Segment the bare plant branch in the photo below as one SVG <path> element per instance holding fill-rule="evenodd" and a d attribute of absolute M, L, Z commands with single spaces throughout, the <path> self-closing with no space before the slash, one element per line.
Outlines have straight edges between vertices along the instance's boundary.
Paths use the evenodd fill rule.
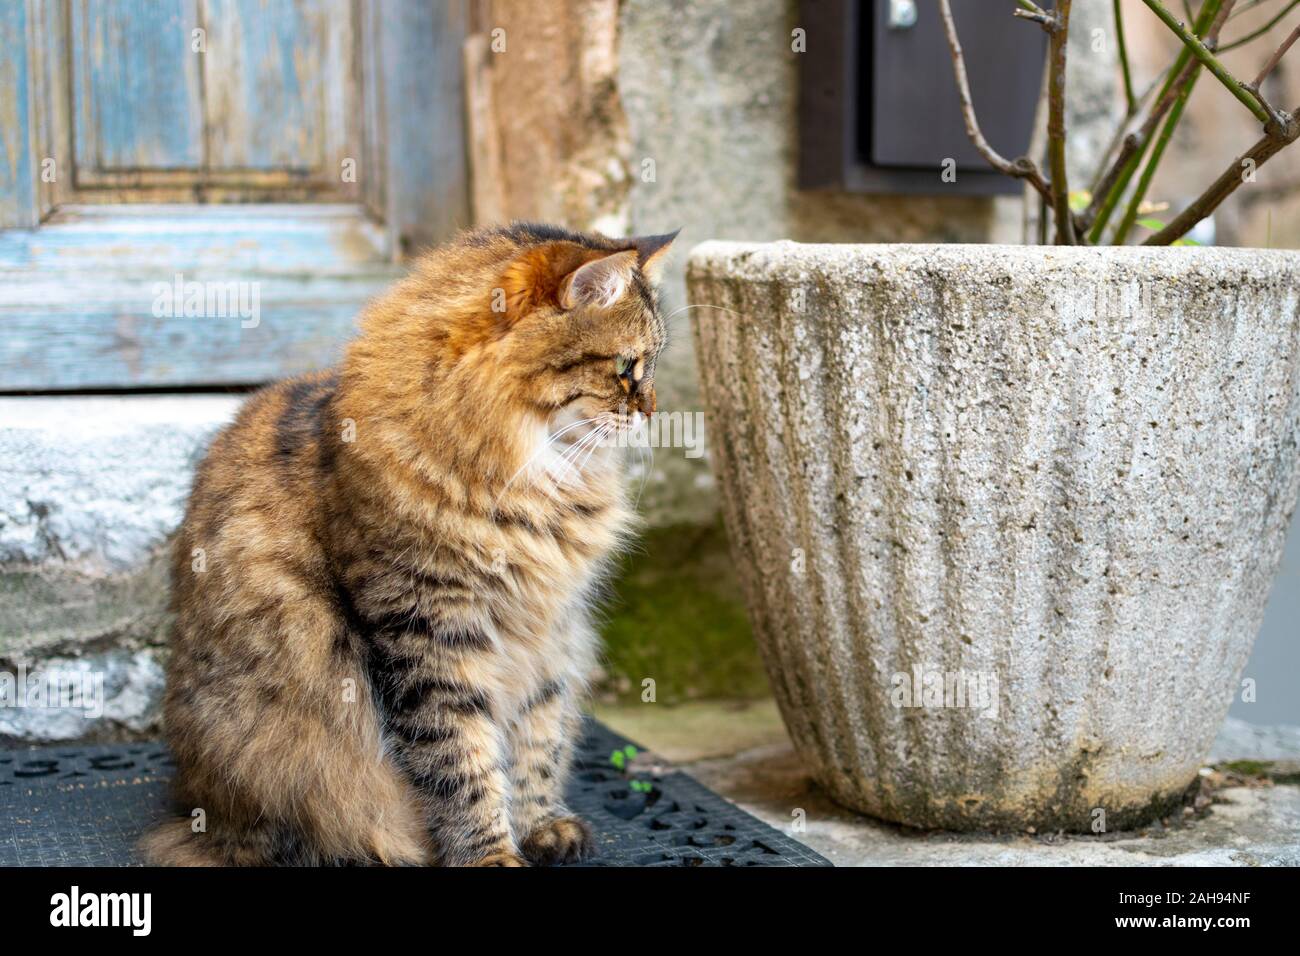
<path fill-rule="evenodd" d="M 1050 14 L 1039 14 L 1027 13 L 1016 9 L 1012 14 L 1015 18 L 1037 23 L 1045 27 L 1049 27 L 1053 21 Z"/>
<path fill-rule="evenodd" d="M 1030 0 L 1017 0 L 1019 9 L 1013 11 L 1013 16 L 1038 22 L 1048 27 L 1055 22 L 1054 15 Z"/>
<path fill-rule="evenodd" d="M 952 14 L 950 0 L 939 0 L 940 13 L 950 50 L 966 130 L 973 144 L 993 169 L 1028 182 L 1040 196 L 1040 241 L 1046 240 L 1046 209 L 1050 205 L 1056 224 L 1056 243 L 1096 242 L 1152 142 L 1155 147 L 1114 238 L 1121 243 L 1133 222 L 1202 68 L 1207 69 L 1264 123 L 1264 136 L 1229 166 L 1208 189 L 1169 224 L 1145 240 L 1148 246 L 1173 243 L 1211 213 L 1245 181 L 1253 181 L 1253 171 L 1286 146 L 1300 139 L 1300 114 L 1275 109 L 1264 100 L 1258 90 L 1290 48 L 1300 40 L 1300 27 L 1293 30 L 1268 60 L 1252 85 L 1237 80 L 1216 57 L 1218 34 L 1231 15 L 1238 0 L 1203 0 L 1192 31 L 1171 16 L 1160 0 L 1143 0 L 1183 43 L 1173 65 L 1137 99 L 1133 95 L 1130 72 L 1125 71 L 1127 114 L 1105 153 L 1117 152 L 1112 166 L 1097 174 L 1097 186 L 1088 209 L 1079 217 L 1070 212 L 1065 152 L 1066 44 L 1072 0 L 1057 0 L 1050 14 L 1029 0 L 1018 0 L 1017 17 L 1040 21 L 1049 38 L 1048 109 L 1048 160 L 1051 177 L 1048 181 L 1029 157 L 1007 160 L 983 136 L 974 109 L 965 62 Z M 1161 91 L 1137 130 L 1125 132 L 1157 85 Z M 1290 0 L 1287 9 L 1300 5 L 1300 0 Z M 1259 5 L 1260 0 L 1248 1 L 1246 8 Z"/>
<path fill-rule="evenodd" d="M 1264 81 L 1285 54 L 1300 36 L 1300 24 L 1292 32 L 1277 49 L 1266 63 L 1254 81 L 1250 84 L 1250 88 L 1258 95 Z"/>
<path fill-rule="evenodd" d="M 1261 99 L 1228 71 L 1209 48 L 1196 36 L 1188 31 L 1184 25 L 1167 10 L 1159 0 L 1144 0 L 1145 4 L 1177 35 L 1187 49 L 1240 101 L 1263 123 L 1267 124 L 1276 119 L 1275 115 Z"/>
<path fill-rule="evenodd" d="M 1164 228 L 1144 241 L 1143 245 L 1167 245 L 1182 237 L 1204 218 L 1209 215 L 1247 179 L 1247 171 L 1257 168 L 1282 149 L 1300 137 L 1300 124 L 1288 116 L 1289 121 L 1282 129 L 1272 128 L 1245 153 L 1236 158 L 1205 192 Z"/>
<path fill-rule="evenodd" d="M 1058 244 L 1075 245 L 1077 240 L 1073 218 L 1069 205 L 1069 195 L 1066 162 L 1066 130 L 1065 107 L 1066 67 L 1068 29 L 1072 0 L 1056 0 L 1054 14 L 1056 23 L 1049 31 L 1048 118 L 1048 141 L 1047 146 Z"/>
<path fill-rule="evenodd" d="M 972 101 L 963 53 L 952 16 L 949 0 L 939 0 L 939 7 L 950 52 L 964 121 L 968 136 L 976 148 L 991 166 L 1006 175 L 1025 180 L 1050 203 L 1053 199 L 1053 192 L 1034 162 L 1027 157 L 1021 157 L 1013 161 L 1007 159 L 997 152 L 985 138 L 979 126 Z"/>

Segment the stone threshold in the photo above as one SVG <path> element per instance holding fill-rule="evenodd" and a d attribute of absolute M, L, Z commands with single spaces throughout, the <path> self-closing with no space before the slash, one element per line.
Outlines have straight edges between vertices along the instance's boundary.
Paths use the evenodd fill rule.
<path fill-rule="evenodd" d="M 813 783 L 789 741 L 772 700 L 752 702 L 702 702 L 676 707 L 637 705 L 595 708 L 597 716 L 614 730 L 634 738 L 743 809 L 842 866 L 1222 866 L 1300 866 L 1300 726 L 1256 726 L 1232 717 L 1225 722 L 1203 773 L 1202 796 L 1184 814 L 1141 830 L 1091 835 L 1049 833 L 973 834 L 914 830 L 860 815 L 836 805 Z"/>

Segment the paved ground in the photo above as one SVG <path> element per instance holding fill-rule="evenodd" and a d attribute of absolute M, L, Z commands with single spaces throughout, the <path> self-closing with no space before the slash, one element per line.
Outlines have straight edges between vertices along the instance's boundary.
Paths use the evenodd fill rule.
<path fill-rule="evenodd" d="M 1053 834 L 996 835 L 914 831 L 840 809 L 813 784 L 790 745 L 772 701 L 752 703 L 700 703 L 674 707 L 647 705 L 596 708 L 602 720 L 762 819 L 799 839 L 840 865 L 1300 865 L 1300 727 L 1259 727 L 1229 719 L 1202 774 L 1203 796 L 1179 818 L 1172 818 L 1142 831 L 1089 836 Z M 797 833 L 793 825 L 801 809 L 806 827 Z"/>

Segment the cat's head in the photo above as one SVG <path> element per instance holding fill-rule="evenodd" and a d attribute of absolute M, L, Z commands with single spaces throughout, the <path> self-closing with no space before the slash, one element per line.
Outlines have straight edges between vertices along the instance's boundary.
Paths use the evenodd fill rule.
<path fill-rule="evenodd" d="M 598 418 L 625 426 L 638 412 L 648 416 L 656 410 L 655 373 L 657 360 L 666 344 L 667 327 L 659 311 L 657 289 L 663 264 L 676 233 L 628 239 L 578 234 L 530 224 L 514 224 L 510 235 L 519 243 L 492 290 L 491 310 L 499 328 L 496 347 L 513 391 L 541 415 L 551 417 L 564 410 L 585 418 Z"/>

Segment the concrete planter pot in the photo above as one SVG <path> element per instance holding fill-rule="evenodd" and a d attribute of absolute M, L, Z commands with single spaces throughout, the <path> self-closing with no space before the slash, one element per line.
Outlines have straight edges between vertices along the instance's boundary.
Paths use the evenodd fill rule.
<path fill-rule="evenodd" d="M 788 730 L 821 785 L 848 806 L 903 824 L 949 828 L 1112 830 L 1143 822 L 1174 807 L 1194 780 L 1231 702 L 1259 625 L 1300 483 L 1300 253 L 1257 250 L 781 244 L 706 243 L 692 254 L 688 277 L 693 313 L 711 449 L 751 618 Z"/>

